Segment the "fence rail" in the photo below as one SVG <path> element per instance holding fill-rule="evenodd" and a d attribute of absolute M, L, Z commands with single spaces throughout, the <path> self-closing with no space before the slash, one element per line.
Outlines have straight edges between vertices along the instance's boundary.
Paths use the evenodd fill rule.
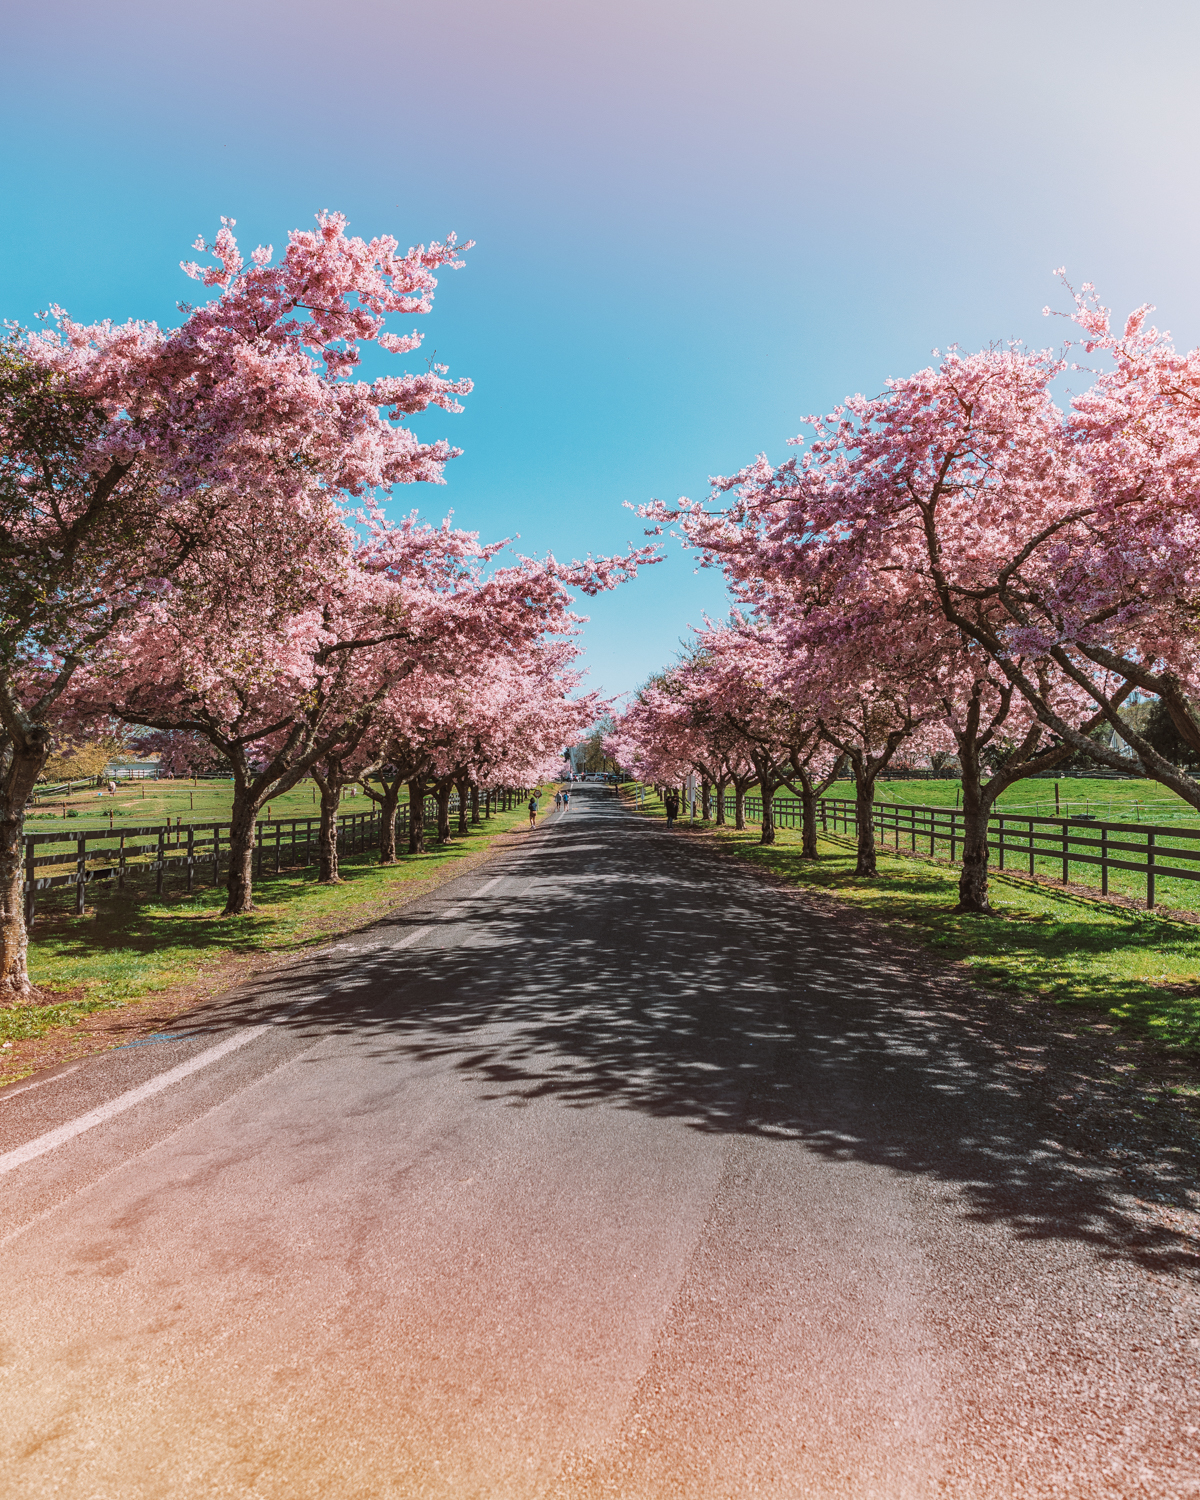
<path fill-rule="evenodd" d="M 1084 866 L 1083 874 L 1098 869 L 1101 895 L 1109 895 L 1110 871 L 1131 872 L 1144 878 L 1147 909 L 1155 908 L 1159 879 L 1200 882 L 1200 830 L 1139 823 L 1106 822 L 1084 815 L 1058 817 L 1003 813 L 989 817 L 988 843 L 999 870 L 1019 868 L 1031 876 L 1052 869 L 1070 883 L 1072 866 Z M 880 844 L 955 862 L 963 847 L 965 828 L 961 809 L 877 802 L 873 806 L 873 824 Z M 851 799 L 824 797 L 818 801 L 818 820 L 822 831 L 857 837 L 857 804 Z M 797 797 L 777 796 L 771 802 L 776 825 L 795 828 L 801 825 L 802 804 Z M 762 822 L 762 797 L 746 795 L 745 812 L 748 821 Z M 734 812 L 733 794 L 726 796 L 726 816 Z"/>
<path fill-rule="evenodd" d="M 186 874 L 186 890 L 193 891 L 198 875 L 211 873 L 211 884 L 220 883 L 222 865 L 228 866 L 230 823 L 183 824 L 181 820 L 161 825 L 24 834 L 23 846 L 23 890 L 26 924 L 33 922 L 38 892 L 74 885 L 76 914 L 83 914 L 87 885 L 113 881 L 119 890 L 131 876 L 154 875 L 156 893 L 162 894 L 165 870 L 182 869 Z M 261 820 L 255 824 L 254 877 L 261 878 L 265 866 L 278 874 L 283 868 L 303 868 L 313 863 L 320 826 L 319 817 Z M 382 830 L 381 812 L 375 809 L 337 816 L 338 851 L 340 856 L 363 852 L 380 846 Z M 496 811 L 508 810 L 526 797 L 529 789 L 492 789 Z M 396 840 L 409 836 L 409 806 L 403 803 L 396 811 Z M 425 826 L 437 825 L 437 800 L 430 795 L 423 806 Z M 457 815 L 460 800 L 455 792 L 450 799 L 449 811 Z"/>

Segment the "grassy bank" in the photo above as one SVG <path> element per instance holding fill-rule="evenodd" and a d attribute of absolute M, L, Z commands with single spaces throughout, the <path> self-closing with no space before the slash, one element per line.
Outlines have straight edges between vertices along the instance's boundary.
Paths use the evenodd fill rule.
<path fill-rule="evenodd" d="M 221 918 L 224 889 L 208 886 L 194 893 L 169 890 L 160 898 L 136 891 L 105 891 L 81 918 L 72 913 L 73 891 L 40 909 L 30 943 L 30 973 L 34 983 L 48 991 L 53 1003 L 0 1010 L 0 1046 L 7 1042 L 3 1081 L 10 1082 L 30 1069 L 12 1066 L 21 1043 L 138 999 L 204 981 L 220 984 L 271 958 L 317 946 L 336 934 L 360 927 L 479 857 L 497 835 L 525 825 L 528 816 L 523 807 L 490 818 L 445 848 L 433 848 L 423 855 L 403 856 L 395 866 L 379 866 L 377 852 L 342 859 L 339 885 L 318 885 L 315 868 L 265 875 L 255 886 L 256 911 L 243 917 Z"/>
<path fill-rule="evenodd" d="M 979 984 L 1034 999 L 1095 1008 L 1175 1049 L 1200 1050 L 1200 926 L 1031 884 L 1009 875 L 992 874 L 992 897 L 1001 914 L 993 919 L 956 915 L 958 869 L 942 863 L 880 851 L 877 878 L 855 877 L 851 844 L 822 838 L 818 862 L 801 859 L 799 834 L 779 829 L 775 846 L 761 847 L 756 826 L 741 833 L 698 822 L 695 827 L 716 837 L 722 849 L 801 888 L 824 892 L 904 929 L 930 949 L 962 965 Z M 662 805 L 648 787 L 639 811 L 648 816 L 663 816 Z"/>

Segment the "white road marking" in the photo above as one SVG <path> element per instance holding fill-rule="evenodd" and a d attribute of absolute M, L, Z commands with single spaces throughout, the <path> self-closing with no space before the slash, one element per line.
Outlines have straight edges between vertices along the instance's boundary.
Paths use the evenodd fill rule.
<path fill-rule="evenodd" d="M 239 1032 L 172 1069 L 125 1093 L 81 1116 L 0 1156 L 0 1176 L 11 1171 L 124 1112 L 222 1057 L 242 1047 L 270 1029 L 268 1025 L 262 1025 Z"/>
<path fill-rule="evenodd" d="M 240 1031 L 166 1072 L 59 1127 L 0 1156 L 0 1176 L 5 1174 L 54 1149 L 81 1134 L 104 1123 L 225 1056 L 239 1049 L 270 1030 L 271 1026 L 328 997 L 323 993 L 292 1006 L 274 1021 Z M 498 874 L 447 915 L 455 917 L 477 896 L 484 894 L 505 877 Z M 389 947 L 396 949 L 410 947 L 433 928 L 425 925 Z"/>
<path fill-rule="evenodd" d="M 483 895 L 506 877 L 501 874 L 493 877 L 459 904 L 443 914 L 438 925 L 442 925 L 459 917 L 476 897 Z M 397 942 L 380 945 L 375 952 L 387 952 L 410 947 L 435 929 L 432 924 L 416 929 Z"/>

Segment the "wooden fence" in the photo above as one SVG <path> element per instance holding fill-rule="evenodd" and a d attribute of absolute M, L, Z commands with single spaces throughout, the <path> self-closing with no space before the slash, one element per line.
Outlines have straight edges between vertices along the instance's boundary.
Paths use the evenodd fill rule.
<path fill-rule="evenodd" d="M 1052 869 L 1066 883 L 1072 879 L 1072 866 L 1081 867 L 1074 876 L 1079 883 L 1096 883 L 1079 878 L 1098 869 L 1101 895 L 1108 895 L 1110 870 L 1128 871 L 1144 877 L 1147 909 L 1156 906 L 1156 881 L 1165 878 L 1200 882 L 1200 830 L 1142 823 L 1104 822 L 1089 816 L 1059 817 L 1001 814 L 989 818 L 989 847 L 998 870 L 1017 869 L 1030 875 Z M 879 844 L 956 861 L 962 852 L 965 818 L 961 810 L 929 806 L 876 803 L 873 808 L 873 822 Z M 849 799 L 825 797 L 818 802 L 818 818 L 822 831 L 857 838 L 856 802 Z M 776 796 L 772 804 L 776 825 L 798 829 L 801 823 L 801 800 L 790 796 Z M 761 797 L 746 795 L 746 816 L 750 821 L 761 822 Z M 733 816 L 734 796 L 726 796 L 726 817 Z"/>
<path fill-rule="evenodd" d="M 87 885 L 112 881 L 121 890 L 129 877 L 154 875 L 156 893 L 162 894 L 165 871 L 177 868 L 185 873 L 187 891 L 193 891 L 197 879 L 210 875 L 212 885 L 220 883 L 223 861 L 227 869 L 230 823 L 183 824 L 181 819 L 162 825 L 25 834 L 23 887 L 26 924 L 34 919 L 38 891 L 74 885 L 76 914 L 83 914 Z M 254 856 L 255 878 L 287 868 L 303 868 L 314 863 L 320 824 L 319 817 L 257 821 Z M 383 822 L 377 807 L 364 812 L 338 815 L 338 855 L 350 855 L 379 847 Z M 504 789 L 491 793 L 497 811 L 510 809 L 529 795 L 529 789 Z M 396 841 L 408 838 L 409 805 L 403 804 L 396 811 Z M 436 825 L 436 800 L 429 796 L 424 807 L 425 826 Z M 450 812 L 458 813 L 458 794 L 451 794 Z"/>

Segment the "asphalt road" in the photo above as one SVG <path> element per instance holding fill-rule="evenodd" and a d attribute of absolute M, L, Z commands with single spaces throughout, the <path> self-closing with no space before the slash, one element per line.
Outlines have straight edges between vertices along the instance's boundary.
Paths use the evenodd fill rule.
<path fill-rule="evenodd" d="M 0 1098 L 0 1256 L 2 1275 L 0 1494 L 132 1500 L 142 1497 L 544 1497 L 548 1500 L 657 1497 L 1200 1496 L 1200 1258 L 1184 1232 L 1149 1231 L 1116 1167 L 1065 1151 L 1053 1116 L 966 1010 L 914 968 L 594 790 L 490 865 L 300 968 L 208 1010 L 173 1033 Z"/>

